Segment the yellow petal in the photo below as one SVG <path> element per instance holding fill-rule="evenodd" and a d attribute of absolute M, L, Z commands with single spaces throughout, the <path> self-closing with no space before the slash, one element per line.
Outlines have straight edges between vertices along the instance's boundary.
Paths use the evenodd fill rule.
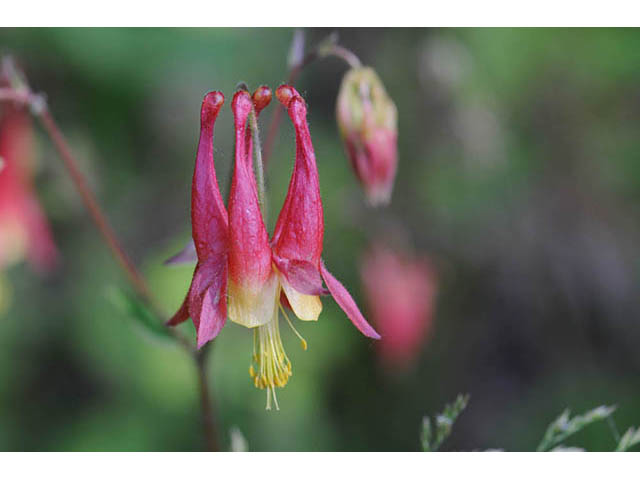
<path fill-rule="evenodd" d="M 319 296 L 309 295 L 303 294 L 297 291 L 287 282 L 283 275 L 280 276 L 282 286 L 288 300 L 295 314 L 300 320 L 311 321 L 317 320 L 322 310 L 322 304 Z"/>

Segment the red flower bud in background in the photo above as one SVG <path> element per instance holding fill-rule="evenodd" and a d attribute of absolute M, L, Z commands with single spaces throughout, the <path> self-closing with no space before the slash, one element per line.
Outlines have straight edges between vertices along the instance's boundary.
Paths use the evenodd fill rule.
<path fill-rule="evenodd" d="M 388 95 L 378 75 L 370 67 L 356 67 L 348 71 L 342 81 L 337 101 L 337 121 L 345 146 L 346 151 L 356 174 L 365 191 L 369 203 L 374 206 L 388 204 L 390 201 L 397 168 L 397 108 Z"/>
<path fill-rule="evenodd" d="M 35 268 L 40 271 L 48 270 L 55 264 L 57 253 L 47 220 L 40 206 L 32 185 L 33 136 L 31 119 L 27 111 L 8 105 L 0 110 L 0 270 L 26 257 Z"/>
<path fill-rule="evenodd" d="M 382 337 L 377 346 L 382 363 L 391 368 L 408 369 L 415 361 L 431 330 L 437 289 L 437 277 L 427 260 L 414 258 L 395 252 L 386 246 L 376 245 L 365 255 L 361 269 L 361 277 L 370 314 L 374 323 L 381 333 Z"/>

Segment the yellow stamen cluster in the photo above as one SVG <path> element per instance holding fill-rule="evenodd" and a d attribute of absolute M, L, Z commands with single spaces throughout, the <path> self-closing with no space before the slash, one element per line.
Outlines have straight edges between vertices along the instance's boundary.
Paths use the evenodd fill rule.
<path fill-rule="evenodd" d="M 284 387 L 292 375 L 292 369 L 291 362 L 284 350 L 279 329 L 279 319 L 278 310 L 280 309 L 296 335 L 300 338 L 303 347 L 306 351 L 306 342 L 295 329 L 289 320 L 282 306 L 278 304 L 271 319 L 267 324 L 254 328 L 253 362 L 249 368 L 249 373 L 256 388 L 267 390 L 267 401 L 266 408 L 270 411 L 272 398 L 277 410 L 279 408 L 274 387 Z"/>
<path fill-rule="evenodd" d="M 267 389 L 267 409 L 271 409 L 271 396 L 277 409 L 279 409 L 275 392 L 275 387 L 284 387 L 287 383 L 289 378 L 292 374 L 291 363 L 284 350 L 279 329 L 278 307 L 276 307 L 272 318 L 267 324 L 254 328 L 254 346 L 253 361 L 256 367 L 252 364 L 249 369 L 249 373 L 253 380 L 255 387 L 262 389 Z"/>

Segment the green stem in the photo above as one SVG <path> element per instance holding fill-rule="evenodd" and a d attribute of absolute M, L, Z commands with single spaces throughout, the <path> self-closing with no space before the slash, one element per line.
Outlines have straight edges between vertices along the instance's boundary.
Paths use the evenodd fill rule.
<path fill-rule="evenodd" d="M 251 130 L 253 141 L 253 146 L 257 185 L 258 193 L 258 200 L 263 218 L 266 222 L 267 214 L 266 189 L 265 184 L 264 167 L 257 117 L 257 116 L 253 108 L 249 116 L 249 125 Z"/>

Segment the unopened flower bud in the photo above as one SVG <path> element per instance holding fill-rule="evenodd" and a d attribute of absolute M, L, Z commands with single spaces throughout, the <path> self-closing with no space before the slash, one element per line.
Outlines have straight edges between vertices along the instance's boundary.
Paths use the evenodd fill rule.
<path fill-rule="evenodd" d="M 34 147 L 34 139 L 31 120 L 26 110 L 6 105 L 0 113 L 0 270 L 26 257 L 35 268 L 44 272 L 55 266 L 58 255 L 47 220 L 38 200 L 33 183 L 33 172 L 31 166 Z M 4 86 L 0 79 L 0 87 Z"/>
<path fill-rule="evenodd" d="M 296 92 L 291 86 L 285 84 L 280 86 L 276 90 L 276 96 L 282 105 L 287 108 L 290 100 L 295 96 Z"/>
<path fill-rule="evenodd" d="M 262 86 L 255 90 L 252 96 L 252 100 L 256 111 L 257 116 L 271 101 L 272 97 L 272 93 L 270 88 L 266 86 Z"/>
<path fill-rule="evenodd" d="M 344 141 L 346 150 L 355 172 L 364 189 L 370 204 L 374 206 L 388 204 L 390 200 L 397 167 L 397 109 L 374 70 L 368 67 L 357 67 L 350 70 L 343 78 L 337 100 L 337 119 L 339 128 Z"/>

